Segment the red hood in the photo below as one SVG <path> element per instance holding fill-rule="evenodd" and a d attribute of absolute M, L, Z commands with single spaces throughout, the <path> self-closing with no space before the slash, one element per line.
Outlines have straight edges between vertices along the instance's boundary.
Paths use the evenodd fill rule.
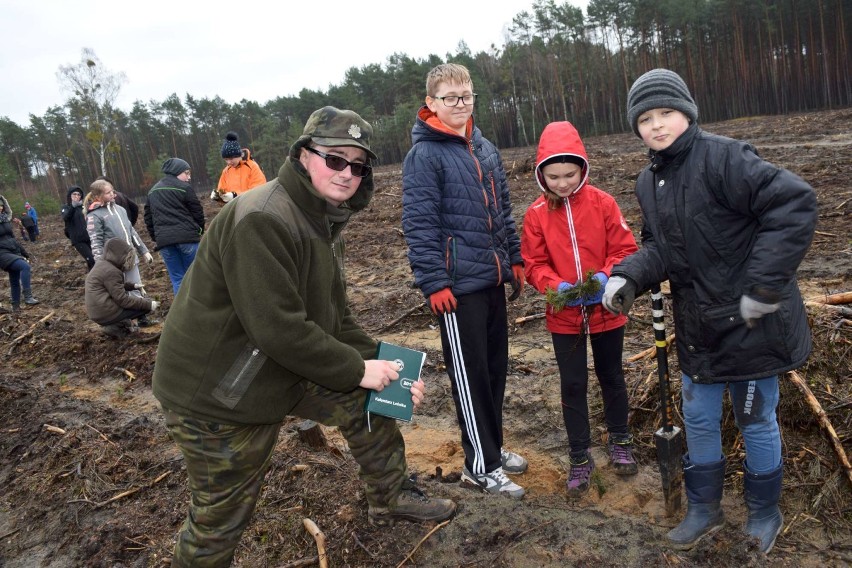
<path fill-rule="evenodd" d="M 540 171 L 541 164 L 550 158 L 560 155 L 570 155 L 579 157 L 584 161 L 582 180 L 574 193 L 580 190 L 588 181 L 589 168 L 586 150 L 578 132 L 570 122 L 563 121 L 549 123 L 543 131 L 539 141 L 536 159 L 535 178 L 542 192 L 546 191 L 547 187 Z"/>

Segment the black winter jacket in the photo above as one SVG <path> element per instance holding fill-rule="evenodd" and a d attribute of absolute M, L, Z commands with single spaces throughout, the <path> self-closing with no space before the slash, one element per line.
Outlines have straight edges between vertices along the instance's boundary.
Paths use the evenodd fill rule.
<path fill-rule="evenodd" d="M 0 269 L 7 270 L 16 260 L 29 258 L 29 254 L 15 238 L 13 224 L 9 221 L 4 222 L 0 222 Z"/>
<path fill-rule="evenodd" d="M 754 147 L 747 143 L 706 133 L 693 123 L 669 148 L 652 155 L 652 164 L 640 173 L 635 189 L 643 215 L 642 249 L 615 266 L 611 275 L 630 277 L 642 291 L 668 278 L 672 291 L 677 351 L 681 370 L 699 384 L 764 378 L 796 368 L 805 362 L 812 346 L 804 305 L 796 281 L 796 271 L 812 240 L 817 219 L 817 202 L 813 189 L 799 177 L 760 158 Z M 758 320 L 753 328 L 748 328 L 740 315 L 739 306 L 743 294 L 766 303 L 782 303 L 779 310 Z"/>
<path fill-rule="evenodd" d="M 197 196 L 189 183 L 182 181 L 171 175 L 166 175 L 150 189 L 144 211 L 144 220 L 149 234 L 156 244 L 156 250 L 176 244 L 199 242 L 205 225 L 204 213 Z"/>
<path fill-rule="evenodd" d="M 75 245 L 79 243 L 90 244 L 90 238 L 87 231 L 85 214 L 82 205 L 82 200 L 78 206 L 71 205 L 71 195 L 75 190 L 83 195 L 85 194 L 79 186 L 71 186 L 68 190 L 66 198 L 66 203 L 61 210 L 61 214 L 65 224 L 65 236 L 70 239 L 71 243 Z"/>

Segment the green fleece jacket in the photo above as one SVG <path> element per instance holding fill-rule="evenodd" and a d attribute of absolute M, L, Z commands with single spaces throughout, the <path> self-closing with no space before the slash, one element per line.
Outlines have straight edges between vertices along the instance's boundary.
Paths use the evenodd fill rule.
<path fill-rule="evenodd" d="M 341 393 L 357 389 L 365 369 L 364 360 L 374 358 L 377 343 L 356 324 L 348 306 L 343 269 L 343 242 L 340 233 L 352 212 L 365 208 L 373 193 L 373 175 L 363 179 L 354 197 L 339 207 L 330 206 L 314 187 L 300 163 L 288 156 L 277 179 L 253 189 L 225 206 L 210 225 L 169 313 L 160 339 L 153 381 L 153 393 L 164 406 L 178 413 L 225 424 L 271 424 L 281 421 L 301 398 L 307 380 Z"/>

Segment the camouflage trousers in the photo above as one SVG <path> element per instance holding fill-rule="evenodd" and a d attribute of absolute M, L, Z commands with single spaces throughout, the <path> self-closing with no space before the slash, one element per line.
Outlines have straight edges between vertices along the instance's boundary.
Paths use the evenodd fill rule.
<path fill-rule="evenodd" d="M 178 534 L 172 567 L 226 567 L 230 565 L 242 534 L 249 522 L 259 496 L 264 476 L 269 466 L 281 425 L 235 425 L 212 423 L 182 415 L 163 407 L 166 423 L 172 438 L 178 445 L 185 459 L 191 496 L 188 516 Z M 368 431 L 363 409 L 367 391 L 360 388 L 348 393 L 334 392 L 309 382 L 305 394 L 290 414 L 339 428 L 359 466 L 359 477 L 365 482 L 368 505 L 375 507 L 385 507 L 395 502 L 407 477 L 404 442 L 395 420 L 375 415 L 371 416 L 372 431 Z"/>

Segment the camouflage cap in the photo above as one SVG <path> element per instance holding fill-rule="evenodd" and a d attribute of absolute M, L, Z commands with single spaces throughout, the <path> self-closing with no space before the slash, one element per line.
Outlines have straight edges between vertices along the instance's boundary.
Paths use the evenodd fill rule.
<path fill-rule="evenodd" d="M 306 123 L 303 133 L 296 145 L 303 145 L 308 139 L 320 145 L 332 147 L 339 146 L 353 146 L 363 148 L 372 159 L 377 159 L 377 155 L 370 149 L 370 142 L 373 132 L 372 126 L 353 111 L 327 106 L 313 112 Z"/>

